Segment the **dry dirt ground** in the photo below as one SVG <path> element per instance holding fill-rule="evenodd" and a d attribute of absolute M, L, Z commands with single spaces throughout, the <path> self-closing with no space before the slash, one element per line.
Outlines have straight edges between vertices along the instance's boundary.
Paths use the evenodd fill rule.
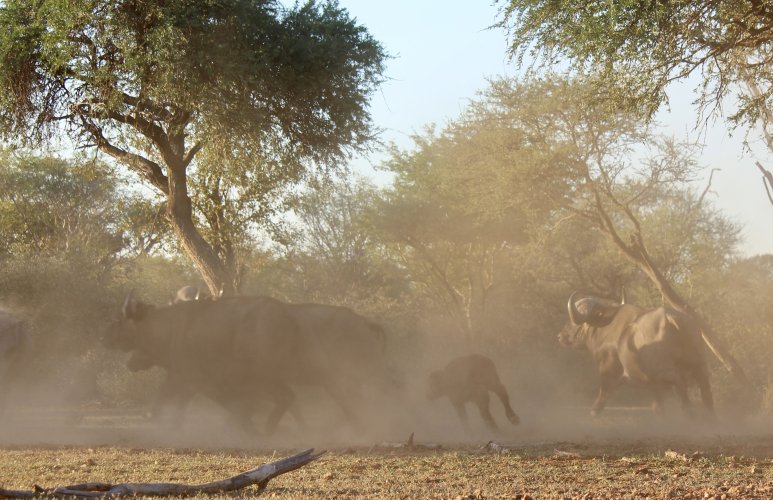
<path fill-rule="evenodd" d="M 289 427 L 276 439 L 228 435 L 222 427 L 203 420 L 185 424 L 185 439 L 177 436 L 181 429 L 152 427 L 141 414 L 99 411 L 81 417 L 66 413 L 18 414 L 0 428 L 0 488 L 30 490 L 35 484 L 48 487 L 86 482 L 157 482 L 198 483 L 225 478 L 310 446 L 328 451 L 320 460 L 271 481 L 262 495 L 275 498 L 773 498 L 773 425 L 762 420 L 739 426 L 705 425 L 682 428 L 672 422 L 643 419 L 618 420 L 613 410 L 608 420 L 589 421 L 564 432 L 532 422 L 495 436 L 479 435 L 442 441 L 428 433 L 416 432 L 413 448 L 399 440 L 382 442 L 379 437 L 346 440 L 345 430 L 335 435 L 298 435 Z M 255 497 L 258 488 L 251 487 L 220 498 Z"/>

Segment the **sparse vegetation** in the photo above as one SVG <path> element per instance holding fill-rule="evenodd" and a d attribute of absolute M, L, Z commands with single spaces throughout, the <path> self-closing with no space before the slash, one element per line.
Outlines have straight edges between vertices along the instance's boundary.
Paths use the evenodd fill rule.
<path fill-rule="evenodd" d="M 592 8 L 571 2 L 500 0 L 517 57 L 534 48 L 550 64 L 556 55 L 568 56 L 572 76 L 533 72 L 519 78 L 494 78 L 456 119 L 414 135 L 410 148 L 390 147 L 381 168 L 392 180 L 376 186 L 342 168 L 352 153 L 366 151 L 375 137 L 367 102 L 383 79 L 386 49 L 337 2 L 209 1 L 5 0 L 0 12 L 0 133 L 9 148 L 0 154 L 0 304 L 24 319 L 30 340 L 22 370 L 13 372 L 8 414 L 0 417 L 0 487 L 18 489 L 91 481 L 196 483 L 223 478 L 271 460 L 283 449 L 332 444 L 324 459 L 272 481 L 266 494 L 284 498 L 462 498 L 773 497 L 773 442 L 769 430 L 773 399 L 773 255 L 740 256 L 742 228 L 712 204 L 711 172 L 696 161 L 696 146 L 661 136 L 651 117 L 664 101 L 666 82 L 705 69 L 700 108 L 724 101 L 732 85 L 746 85 L 735 115 L 737 123 L 772 127 L 771 8 L 763 2 L 726 2 L 610 2 Z M 756 397 L 740 401 L 743 391 L 712 357 L 709 363 L 719 422 L 671 420 L 675 405 L 666 401 L 666 417 L 639 417 L 652 394 L 631 385 L 616 391 L 602 420 L 588 420 L 598 375 L 584 355 L 560 347 L 555 337 L 567 319 L 566 301 L 574 290 L 617 301 L 623 285 L 631 302 L 650 308 L 666 303 L 698 318 L 703 332 L 711 331 L 743 368 Z M 157 336 L 130 371 L 127 355 L 105 349 L 102 339 L 118 317 L 130 289 L 145 303 L 121 328 L 128 339 L 151 307 L 166 305 L 183 284 L 227 294 L 264 295 L 285 301 L 347 306 L 366 318 L 379 380 L 390 397 L 373 395 L 366 380 L 348 380 L 333 389 L 358 408 L 347 425 L 329 395 L 314 389 L 327 369 L 297 355 L 314 332 L 278 328 L 270 334 L 285 340 L 298 333 L 286 361 L 242 328 L 262 315 L 259 306 L 208 317 L 193 357 L 177 345 L 188 374 L 204 374 L 194 394 L 189 380 L 169 379 L 153 355 L 170 346 Z M 491 401 L 502 443 L 481 447 L 491 437 L 473 424 L 459 446 L 460 427 L 448 405 L 426 402 L 426 376 L 455 357 L 475 352 L 492 359 L 513 405 L 506 428 L 498 401 Z M 250 433 L 269 398 L 255 395 L 281 385 L 292 416 L 312 415 L 310 428 L 283 417 L 271 435 Z M 438 446 L 369 445 L 415 431 L 438 441 Z M 241 333 L 214 364 L 218 334 L 229 329 Z M 187 332 L 197 303 L 187 303 L 174 331 Z M 75 147 L 70 156 L 52 157 L 41 152 L 52 143 Z M 182 402 L 170 411 L 156 400 L 159 394 Z M 767 188 L 773 188 L 771 171 L 759 163 Z M 226 497 L 256 495 L 252 488 Z M 662 47 L 676 37 L 686 45 Z"/>
<path fill-rule="evenodd" d="M 620 498 L 643 497 L 692 499 L 715 498 L 763 499 L 773 495 L 773 468 L 768 454 L 749 456 L 743 447 L 722 452 L 674 453 L 673 458 L 653 447 L 635 445 L 630 449 L 602 449 L 584 446 L 562 455 L 549 447 L 522 447 L 505 454 L 493 454 L 470 447 L 434 452 L 370 452 L 366 450 L 330 451 L 317 462 L 272 480 L 263 495 L 272 498 L 458 498 L 478 500 L 488 498 Z M 45 486 L 71 484 L 86 481 L 137 482 L 168 481 L 194 483 L 215 480 L 275 459 L 284 452 L 224 451 L 152 449 L 131 449 L 104 446 L 48 449 L 30 448 L 5 449 L 0 456 L 0 474 L 4 488 L 29 489 L 33 483 Z M 229 495 L 199 496 L 194 498 L 248 498 L 256 494 L 257 488 L 250 488 Z"/>

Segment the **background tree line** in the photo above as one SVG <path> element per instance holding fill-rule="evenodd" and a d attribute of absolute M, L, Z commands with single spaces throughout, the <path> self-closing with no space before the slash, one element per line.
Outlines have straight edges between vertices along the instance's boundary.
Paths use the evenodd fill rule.
<path fill-rule="evenodd" d="M 609 223 L 619 235 L 632 234 L 646 242 L 649 258 L 668 283 L 702 313 L 757 385 L 769 387 L 773 373 L 764 362 L 773 333 L 767 307 L 773 297 L 773 259 L 769 256 L 739 257 L 740 228 L 712 206 L 707 170 L 693 161 L 694 145 L 676 143 L 643 120 L 604 107 L 593 110 L 582 103 L 585 81 L 555 78 L 524 81 L 496 80 L 456 119 L 441 130 L 429 130 L 415 137 L 414 148 L 393 150 L 382 168 L 394 176 L 390 184 L 378 186 L 352 173 L 322 175 L 294 189 L 286 189 L 271 224 L 256 225 L 241 238 L 238 264 L 244 271 L 241 292 L 272 295 L 287 300 L 347 305 L 390 326 L 389 354 L 399 365 L 474 350 L 503 359 L 516 381 L 536 372 L 555 382 L 557 391 L 574 392 L 573 385 L 592 386 L 594 375 L 581 356 L 561 349 L 554 338 L 566 319 L 566 300 L 574 289 L 618 300 L 623 284 L 633 302 L 657 307 L 665 299 L 644 270 L 633 265 L 609 235 Z M 137 191 L 111 166 L 89 159 L 61 160 L 16 152 L 3 155 L 0 215 L 3 297 L 31 314 L 37 336 L 55 350 L 41 349 L 42 364 L 66 350 L 92 364 L 90 370 L 106 370 L 96 339 L 117 314 L 123 294 L 133 287 L 151 302 L 165 303 L 177 287 L 191 283 L 205 285 L 175 240 L 157 200 Z M 567 384 L 558 376 L 566 366 L 588 376 Z M 714 376 L 729 396 L 733 386 L 717 362 Z"/>
<path fill-rule="evenodd" d="M 80 372 L 102 372 L 104 386 L 86 390 L 124 399 L 133 380 L 99 350 L 97 339 L 117 313 L 122 296 L 133 287 L 147 300 L 164 304 L 176 288 L 193 282 L 214 292 L 266 294 L 289 300 L 347 305 L 390 326 L 390 356 L 407 367 L 416 359 L 477 350 L 505 360 L 513 381 L 539 375 L 567 395 L 591 384 L 592 374 L 577 356 L 559 349 L 554 338 L 566 318 L 566 300 L 574 289 L 615 299 L 624 284 L 632 300 L 644 306 L 666 302 L 699 315 L 760 388 L 772 387 L 773 373 L 762 361 L 770 350 L 771 258 L 738 256 L 740 227 L 711 205 L 711 175 L 693 160 L 696 146 L 661 136 L 650 117 L 663 103 L 667 82 L 706 67 L 702 106 L 723 100 L 731 83 L 748 89 L 735 116 L 738 123 L 767 127 L 770 96 L 767 30 L 771 14 L 765 3 L 747 2 L 741 12 L 723 1 L 705 4 L 609 2 L 595 10 L 570 3 L 503 2 L 502 26 L 509 29 L 516 58 L 535 46 L 547 68 L 519 80 L 494 79 L 455 121 L 416 135 L 411 149 L 391 148 L 382 168 L 393 181 L 376 187 L 345 169 L 350 154 L 372 147 L 376 133 L 368 112 L 368 100 L 383 78 L 386 50 L 336 2 L 310 2 L 289 7 L 275 1 L 151 2 L 92 0 L 7 1 L 0 9 L 0 129 L 5 140 L 21 149 L 5 151 L 0 168 L 0 299 L 29 318 L 38 345 L 30 372 L 61 371 L 58 380 L 92 380 Z M 41 153 L 52 141 L 84 155 L 53 159 Z M 572 63 L 568 74 L 553 74 L 549 66 L 562 59 Z M 565 381 L 560 374 L 566 365 L 589 375 Z M 728 393 L 734 390 L 722 371 L 714 371 Z M 52 363 L 63 355 L 75 356 L 81 363 Z"/>

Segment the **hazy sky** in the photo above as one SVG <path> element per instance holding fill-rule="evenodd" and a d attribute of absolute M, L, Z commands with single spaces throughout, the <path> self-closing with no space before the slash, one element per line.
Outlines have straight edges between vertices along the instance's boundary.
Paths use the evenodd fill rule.
<path fill-rule="evenodd" d="M 340 5 L 345 8 L 379 40 L 393 57 L 388 64 L 386 75 L 389 79 L 372 101 L 374 123 L 384 130 L 384 139 L 406 147 L 411 145 L 409 135 L 432 123 L 442 127 L 446 122 L 457 117 L 476 93 L 487 86 L 487 78 L 516 73 L 515 65 L 506 58 L 506 40 L 503 31 L 486 29 L 497 20 L 497 8 L 486 1 L 478 2 L 450 0 L 444 2 L 408 0 L 381 2 L 370 0 L 340 0 Z M 720 168 L 712 182 L 713 200 L 726 214 L 744 226 L 742 251 L 746 254 L 773 253 L 773 209 L 766 197 L 759 172 L 753 163 L 756 159 L 773 169 L 773 157 L 759 144 L 753 147 L 756 156 L 743 150 L 742 143 L 745 132 L 738 130 L 731 139 L 721 119 L 702 133 L 707 145 L 700 160 L 708 175 L 709 168 Z M 657 119 L 677 138 L 696 138 L 692 86 L 684 83 L 671 91 L 671 110 L 661 112 Z M 375 155 L 368 160 L 358 160 L 355 165 L 369 176 L 374 176 L 367 163 L 378 163 L 383 157 Z M 695 186 L 702 191 L 705 183 Z"/>

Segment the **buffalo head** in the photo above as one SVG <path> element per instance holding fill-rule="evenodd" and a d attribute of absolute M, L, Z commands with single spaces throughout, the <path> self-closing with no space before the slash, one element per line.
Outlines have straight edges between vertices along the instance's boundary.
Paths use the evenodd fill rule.
<path fill-rule="evenodd" d="M 154 307 L 136 300 L 132 291 L 130 291 L 123 304 L 122 311 L 122 318 L 112 323 L 108 328 L 103 340 L 106 347 L 110 349 L 115 349 L 124 351 L 128 351 L 135 348 L 135 339 L 137 332 L 137 323 L 141 321 Z"/>
<path fill-rule="evenodd" d="M 587 297 L 576 299 L 578 292 L 574 292 L 570 297 L 567 305 L 569 320 L 559 334 L 558 339 L 562 345 L 578 348 L 584 347 L 590 329 L 607 326 L 625 300 L 623 295 L 623 302 L 619 304 L 611 301 L 592 297 Z"/>
<path fill-rule="evenodd" d="M 445 394 L 445 391 L 443 385 L 443 375 L 442 371 L 433 371 L 429 376 L 427 380 L 427 385 L 426 396 L 428 400 L 433 400 L 437 399 Z"/>

